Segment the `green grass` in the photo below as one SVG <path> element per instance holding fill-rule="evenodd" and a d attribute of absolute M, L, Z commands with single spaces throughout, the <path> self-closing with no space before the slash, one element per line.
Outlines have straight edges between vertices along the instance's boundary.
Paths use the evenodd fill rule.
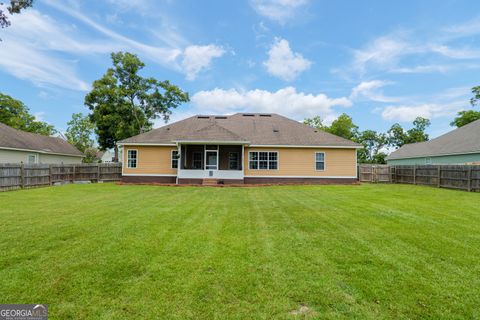
<path fill-rule="evenodd" d="M 0 303 L 49 303 L 50 319 L 287 319 L 316 318 L 323 319 L 480 318 L 480 194 L 424 187 L 400 185 L 322 186 L 288 186 L 248 188 L 221 188 L 97 185 L 74 185 L 0 193 Z"/>

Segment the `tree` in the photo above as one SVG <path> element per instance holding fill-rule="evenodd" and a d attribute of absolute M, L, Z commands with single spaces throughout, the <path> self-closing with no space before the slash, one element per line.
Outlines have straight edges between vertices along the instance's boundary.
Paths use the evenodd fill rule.
<path fill-rule="evenodd" d="M 452 126 L 461 127 L 467 124 L 480 119 L 480 111 L 471 110 L 467 110 L 465 111 L 461 111 L 457 113 L 457 117 L 449 124 Z"/>
<path fill-rule="evenodd" d="M 316 128 L 336 135 L 347 139 L 351 140 L 358 136 L 358 126 L 355 125 L 351 117 L 344 113 L 334 120 L 330 126 L 324 125 L 322 120 L 320 116 L 317 116 L 313 118 L 306 118 L 303 123 Z"/>
<path fill-rule="evenodd" d="M 32 6 L 33 4 L 33 0 L 11 0 L 9 6 L 7 6 L 7 11 L 11 14 L 19 14 L 22 10 Z M 3 28 L 7 27 L 11 25 L 11 23 L 8 18 L 4 11 L 0 10 L 0 26 Z"/>
<path fill-rule="evenodd" d="M 413 128 L 406 131 L 402 128 L 400 124 L 396 123 L 388 130 L 388 135 L 389 145 L 399 148 L 405 144 L 427 141 L 429 138 L 428 134 L 425 133 L 425 131 L 430 124 L 430 120 L 421 117 L 417 117 L 413 122 Z"/>
<path fill-rule="evenodd" d="M 153 78 L 145 78 L 138 74 L 146 65 L 135 55 L 127 52 L 111 53 L 113 68 L 109 68 L 102 78 L 94 82 L 92 90 L 85 96 L 85 104 L 92 112 L 90 119 L 94 124 L 99 144 L 102 149 L 115 148 L 115 160 L 118 160 L 118 153 L 117 142 L 128 137 L 151 130 L 154 120 L 161 117 L 167 122 L 172 110 L 184 102 L 189 102 L 189 94 L 167 81 L 160 81 Z"/>
<path fill-rule="evenodd" d="M 81 113 L 74 113 L 71 120 L 67 124 L 66 136 L 69 143 L 73 145 L 84 154 L 89 149 L 93 148 L 95 143 L 92 137 L 94 135 L 94 131 L 95 127 L 88 116 L 85 116 Z"/>
<path fill-rule="evenodd" d="M 471 89 L 473 90 L 471 90 L 474 96 L 470 100 L 471 105 L 474 106 L 478 105 L 478 104 L 480 101 L 480 86 L 476 86 Z"/>
<path fill-rule="evenodd" d="M 351 140 L 355 139 L 358 135 L 358 126 L 355 125 L 351 117 L 344 113 L 337 118 L 337 119 L 333 121 L 328 131 L 329 132 L 338 136 Z"/>
<path fill-rule="evenodd" d="M 388 145 L 388 139 L 385 133 L 379 133 L 373 130 L 366 130 L 359 133 L 357 138 L 357 142 L 363 145 L 363 149 L 360 149 L 358 153 L 358 162 L 363 163 L 377 163 L 384 164 L 385 162 L 386 154 L 381 151 L 384 147 Z"/>
<path fill-rule="evenodd" d="M 11 96 L 0 93 L 0 122 L 17 129 L 24 131 L 45 135 L 49 136 L 56 133 L 54 126 L 42 121 L 37 121 L 34 116 L 29 113 L 30 112 L 29 108 L 20 101 L 13 98 Z"/>

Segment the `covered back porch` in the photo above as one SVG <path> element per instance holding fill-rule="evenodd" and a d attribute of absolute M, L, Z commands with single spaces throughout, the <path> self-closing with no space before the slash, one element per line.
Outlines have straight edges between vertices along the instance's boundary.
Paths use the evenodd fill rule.
<path fill-rule="evenodd" d="M 178 152 L 178 170 L 177 175 L 178 179 L 178 183 L 203 183 L 207 180 L 217 183 L 243 183 L 244 175 L 243 167 L 244 151 L 244 144 L 223 144 L 201 143 L 178 143 Z"/>

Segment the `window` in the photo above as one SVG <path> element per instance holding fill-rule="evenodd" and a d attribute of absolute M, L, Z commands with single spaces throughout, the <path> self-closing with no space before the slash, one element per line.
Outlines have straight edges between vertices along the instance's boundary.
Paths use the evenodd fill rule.
<path fill-rule="evenodd" d="M 175 169 L 178 168 L 179 156 L 178 150 L 172 150 L 171 157 L 171 167 Z"/>
<path fill-rule="evenodd" d="M 128 150 L 127 153 L 127 164 L 128 168 L 137 168 L 137 150 Z"/>
<path fill-rule="evenodd" d="M 193 169 L 202 169 L 202 153 L 200 152 L 194 152 L 193 155 L 192 165 Z"/>
<path fill-rule="evenodd" d="M 30 154 L 32 155 L 28 155 L 28 164 L 33 164 L 37 163 L 37 156 L 34 154 Z"/>
<path fill-rule="evenodd" d="M 239 163 L 239 153 L 237 152 L 230 152 L 228 156 L 229 170 L 236 170 L 240 167 L 238 165 Z"/>
<path fill-rule="evenodd" d="M 278 169 L 278 152 L 249 152 L 249 168 L 253 170 L 274 170 Z"/>
<path fill-rule="evenodd" d="M 323 152 L 316 152 L 315 155 L 315 163 L 316 169 L 317 171 L 321 171 L 325 170 L 325 153 Z"/>

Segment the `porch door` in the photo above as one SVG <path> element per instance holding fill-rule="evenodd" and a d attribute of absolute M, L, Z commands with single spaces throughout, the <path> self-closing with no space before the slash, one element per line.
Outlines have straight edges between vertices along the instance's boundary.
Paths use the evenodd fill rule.
<path fill-rule="evenodd" d="M 218 150 L 206 150 L 206 156 L 205 169 L 208 170 L 217 170 L 218 168 Z"/>

